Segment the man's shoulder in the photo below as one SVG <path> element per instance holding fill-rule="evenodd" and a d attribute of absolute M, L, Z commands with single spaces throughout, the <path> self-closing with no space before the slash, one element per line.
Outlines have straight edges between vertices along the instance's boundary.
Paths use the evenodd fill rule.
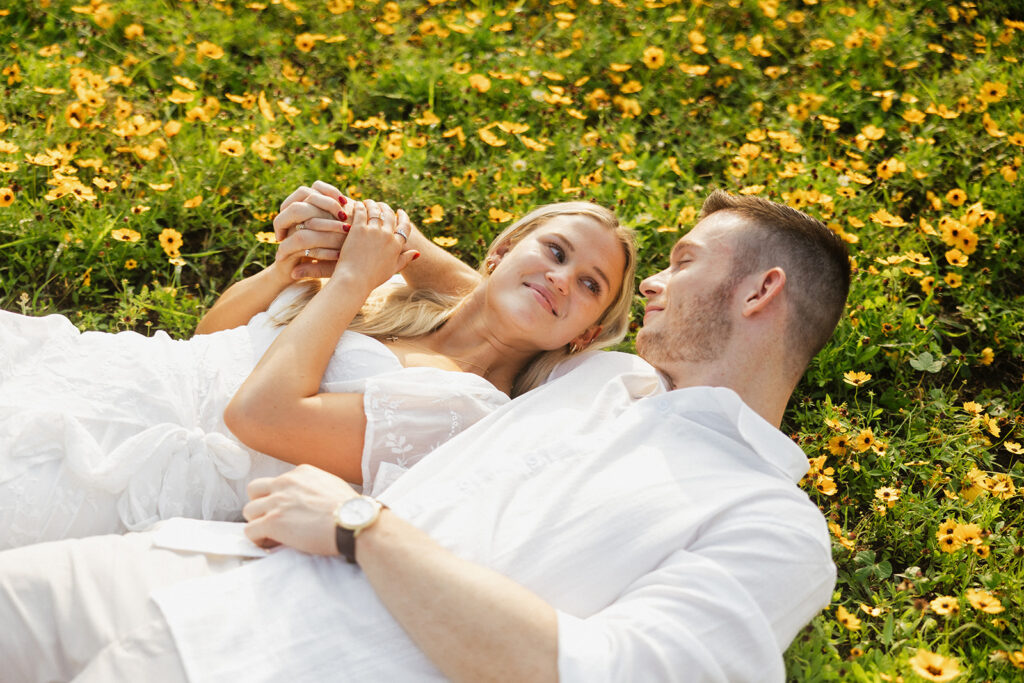
<path fill-rule="evenodd" d="M 557 365 L 545 381 L 550 382 L 571 374 L 584 374 L 600 376 L 604 379 L 609 379 L 622 374 L 646 374 L 656 378 L 658 375 L 657 371 L 648 363 L 635 354 L 612 351 L 590 351 L 571 356 Z"/>

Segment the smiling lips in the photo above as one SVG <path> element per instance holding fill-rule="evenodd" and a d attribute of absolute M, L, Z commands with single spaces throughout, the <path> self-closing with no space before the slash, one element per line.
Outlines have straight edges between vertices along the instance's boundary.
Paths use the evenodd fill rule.
<path fill-rule="evenodd" d="M 664 310 L 663 307 L 653 305 L 649 305 L 645 307 L 644 321 L 652 313 Z"/>
<path fill-rule="evenodd" d="M 541 286 L 529 283 L 524 283 L 526 287 L 530 288 L 541 302 L 553 315 L 557 316 L 557 312 L 555 308 L 553 298 L 550 292 L 545 288 Z"/>

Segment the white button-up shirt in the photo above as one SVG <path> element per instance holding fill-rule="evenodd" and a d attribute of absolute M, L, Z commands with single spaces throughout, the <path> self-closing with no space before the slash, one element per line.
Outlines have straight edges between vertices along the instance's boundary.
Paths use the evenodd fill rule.
<path fill-rule="evenodd" d="M 835 577 L 825 521 L 817 508 L 795 484 L 809 467 L 799 447 L 753 412 L 730 389 L 701 387 L 665 392 L 652 368 L 631 355 L 598 353 L 579 360 L 560 377 L 501 408 L 421 461 L 380 496 L 393 510 L 459 556 L 502 572 L 539 595 L 558 610 L 558 666 L 561 681 L 783 681 L 782 652 L 796 633 L 829 600 Z M 358 680 L 405 681 L 443 678 L 382 606 L 361 571 L 337 558 L 311 557 L 287 550 L 228 573 L 179 584 L 155 593 L 192 681 Z"/>

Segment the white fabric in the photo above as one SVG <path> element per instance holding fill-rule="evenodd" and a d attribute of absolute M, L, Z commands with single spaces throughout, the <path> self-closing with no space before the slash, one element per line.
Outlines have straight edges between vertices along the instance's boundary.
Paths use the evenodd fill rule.
<path fill-rule="evenodd" d="M 198 576 L 206 576 L 242 566 L 243 558 L 175 552 L 152 548 L 150 535 L 130 533 L 27 546 L 0 553 L 0 624 L 4 625 L 0 643 L 1 679 L 6 683 L 40 683 L 54 681 L 143 681 L 153 683 L 185 680 L 185 674 L 160 611 L 146 595 L 157 586 Z"/>
<path fill-rule="evenodd" d="M 701 387 L 665 393 L 651 367 L 632 356 L 605 353 L 578 360 L 557 379 L 512 402 L 435 451 L 393 484 L 380 498 L 395 511 L 459 556 L 495 569 L 535 592 L 558 610 L 560 681 L 781 681 L 784 675 L 781 653 L 800 628 L 828 601 L 835 576 L 824 518 L 795 483 L 809 466 L 800 448 L 750 410 L 729 389 Z M 191 681 L 435 680 L 442 677 L 388 614 L 361 572 L 344 562 L 285 550 L 223 576 L 191 580 L 153 593 L 169 624 Z"/>
<path fill-rule="evenodd" d="M 79 332 L 65 316 L 29 317 L 0 311 L 0 549 L 62 538 L 142 529 L 159 519 L 181 516 L 213 520 L 237 520 L 246 500 L 245 485 L 255 477 L 279 475 L 293 466 L 243 446 L 224 425 L 222 415 L 227 403 L 282 328 L 271 324 L 270 316 L 292 302 L 300 288 L 293 287 L 280 294 L 268 311 L 257 315 L 246 326 L 180 341 L 159 332 L 150 337 L 132 333 Z M 343 334 L 320 384 L 322 392 L 367 392 L 367 431 L 373 438 L 364 442 L 364 487 L 377 491 L 403 471 L 402 467 L 389 468 L 387 481 L 374 487 L 374 477 L 384 461 L 409 466 L 452 435 L 509 399 L 479 376 L 427 368 L 404 369 L 388 348 L 373 338 L 354 333 Z M 403 440 L 399 449 L 390 445 L 398 433 Z"/>

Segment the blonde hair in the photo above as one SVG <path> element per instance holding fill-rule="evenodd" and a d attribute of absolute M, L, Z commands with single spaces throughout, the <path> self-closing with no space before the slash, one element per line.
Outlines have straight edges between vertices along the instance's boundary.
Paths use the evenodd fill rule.
<path fill-rule="evenodd" d="M 587 349 L 611 346 L 623 340 L 628 332 L 636 259 L 636 247 L 633 231 L 621 225 L 613 212 L 596 204 L 580 201 L 549 204 L 536 208 L 508 227 L 494 239 L 488 249 L 487 258 L 501 250 L 513 248 L 517 242 L 552 219 L 559 216 L 584 216 L 611 231 L 621 244 L 625 258 L 622 281 L 612 301 L 595 324 L 600 326 L 600 331 L 586 346 L 571 350 L 569 344 L 554 350 L 540 352 L 523 368 L 513 384 L 511 395 L 515 397 L 541 384 L 557 364 L 573 353 Z M 349 326 L 350 330 L 373 336 L 393 335 L 401 337 L 416 337 L 435 331 L 451 318 L 465 297 L 444 294 L 428 289 L 399 286 L 386 291 L 377 290 L 367 301 Z M 306 280 L 305 288 L 291 304 L 273 317 L 274 325 L 285 325 L 296 316 L 321 287 L 321 279 Z M 485 279 L 489 275 L 486 257 L 478 270 Z"/>

